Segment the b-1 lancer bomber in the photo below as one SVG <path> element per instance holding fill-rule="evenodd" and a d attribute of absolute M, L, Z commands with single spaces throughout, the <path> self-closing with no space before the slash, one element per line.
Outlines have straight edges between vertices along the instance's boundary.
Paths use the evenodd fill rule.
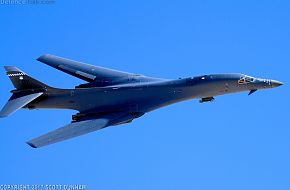
<path fill-rule="evenodd" d="M 70 109 L 78 111 L 78 113 L 72 116 L 72 122 L 65 126 L 33 139 L 27 142 L 31 147 L 36 148 L 41 147 L 85 134 L 108 127 L 128 123 L 150 111 L 182 101 L 194 99 L 199 99 L 201 103 L 213 101 L 216 96 L 232 93 L 247 91 L 251 94 L 258 90 L 273 88 L 282 85 L 280 81 L 256 78 L 241 74 L 214 74 L 176 79 L 173 80 L 149 77 L 142 75 L 129 73 L 86 64 L 52 55 L 47 54 L 38 58 L 37 60 L 59 70 L 86 81 L 86 83 L 78 85 L 73 89 L 62 89 L 49 86 L 31 77 L 16 67 L 12 66 L 5 66 L 6 72 L 15 88 L 12 92 L 12 96 L 0 112 L 0 117 L 6 117 L 21 108 L 30 109 L 43 109 L 47 108 Z"/>

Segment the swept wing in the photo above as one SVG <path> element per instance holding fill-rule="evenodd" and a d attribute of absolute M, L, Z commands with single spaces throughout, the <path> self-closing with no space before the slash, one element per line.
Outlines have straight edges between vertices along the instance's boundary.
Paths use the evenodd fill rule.
<path fill-rule="evenodd" d="M 39 137 L 33 139 L 27 142 L 31 147 L 36 148 L 45 146 L 62 141 L 69 139 L 99 130 L 106 127 L 114 125 L 117 125 L 130 122 L 134 119 L 143 115 L 144 114 L 133 114 L 121 112 L 117 113 L 111 113 L 105 114 L 100 117 L 96 118 L 92 117 L 90 118 L 86 117 L 86 120 L 82 120 L 74 122 L 71 123 L 65 126 L 50 132 Z"/>
<path fill-rule="evenodd" d="M 97 80 L 107 80 L 127 77 L 135 74 L 115 70 L 97 66 L 87 64 L 64 58 L 48 54 L 46 54 L 36 59 L 39 61 L 57 69 L 64 72 L 69 74 L 86 81 L 91 82 Z"/>

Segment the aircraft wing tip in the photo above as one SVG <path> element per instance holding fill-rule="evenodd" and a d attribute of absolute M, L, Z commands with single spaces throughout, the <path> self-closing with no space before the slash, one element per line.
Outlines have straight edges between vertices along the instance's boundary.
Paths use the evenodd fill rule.
<path fill-rule="evenodd" d="M 2 110 L 0 113 L 0 118 L 4 118 L 8 116 L 7 114 L 2 113 Z"/>
<path fill-rule="evenodd" d="M 27 141 L 29 142 L 25 142 L 31 147 L 34 148 L 38 148 L 36 145 L 31 142 Z"/>
<path fill-rule="evenodd" d="M 47 59 L 48 58 L 52 56 L 51 54 L 44 54 L 42 55 L 35 60 L 39 61 L 42 62 L 42 61 Z"/>

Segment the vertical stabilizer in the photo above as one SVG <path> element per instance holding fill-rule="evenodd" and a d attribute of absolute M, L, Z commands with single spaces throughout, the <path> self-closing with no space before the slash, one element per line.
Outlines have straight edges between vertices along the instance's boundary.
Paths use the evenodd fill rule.
<path fill-rule="evenodd" d="M 12 83 L 17 90 L 38 89 L 44 89 L 48 87 L 47 85 L 29 76 L 25 73 L 16 67 L 12 66 L 4 66 L 7 75 L 10 79 Z"/>
<path fill-rule="evenodd" d="M 29 103 L 34 100 L 40 96 L 50 87 L 43 83 L 29 76 L 25 73 L 16 67 L 12 66 L 4 66 L 7 75 L 10 79 L 15 88 L 15 90 L 10 91 L 13 93 L 12 95 L 6 104 L 0 112 L 0 117 L 6 117 L 25 106 Z"/>

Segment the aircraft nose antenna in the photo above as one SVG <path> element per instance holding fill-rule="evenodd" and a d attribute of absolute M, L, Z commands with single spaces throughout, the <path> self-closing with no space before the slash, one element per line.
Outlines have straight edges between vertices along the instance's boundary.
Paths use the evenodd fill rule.
<path fill-rule="evenodd" d="M 272 88 L 278 87 L 282 85 L 283 85 L 283 83 L 279 81 L 275 80 L 271 80 L 271 84 Z"/>

